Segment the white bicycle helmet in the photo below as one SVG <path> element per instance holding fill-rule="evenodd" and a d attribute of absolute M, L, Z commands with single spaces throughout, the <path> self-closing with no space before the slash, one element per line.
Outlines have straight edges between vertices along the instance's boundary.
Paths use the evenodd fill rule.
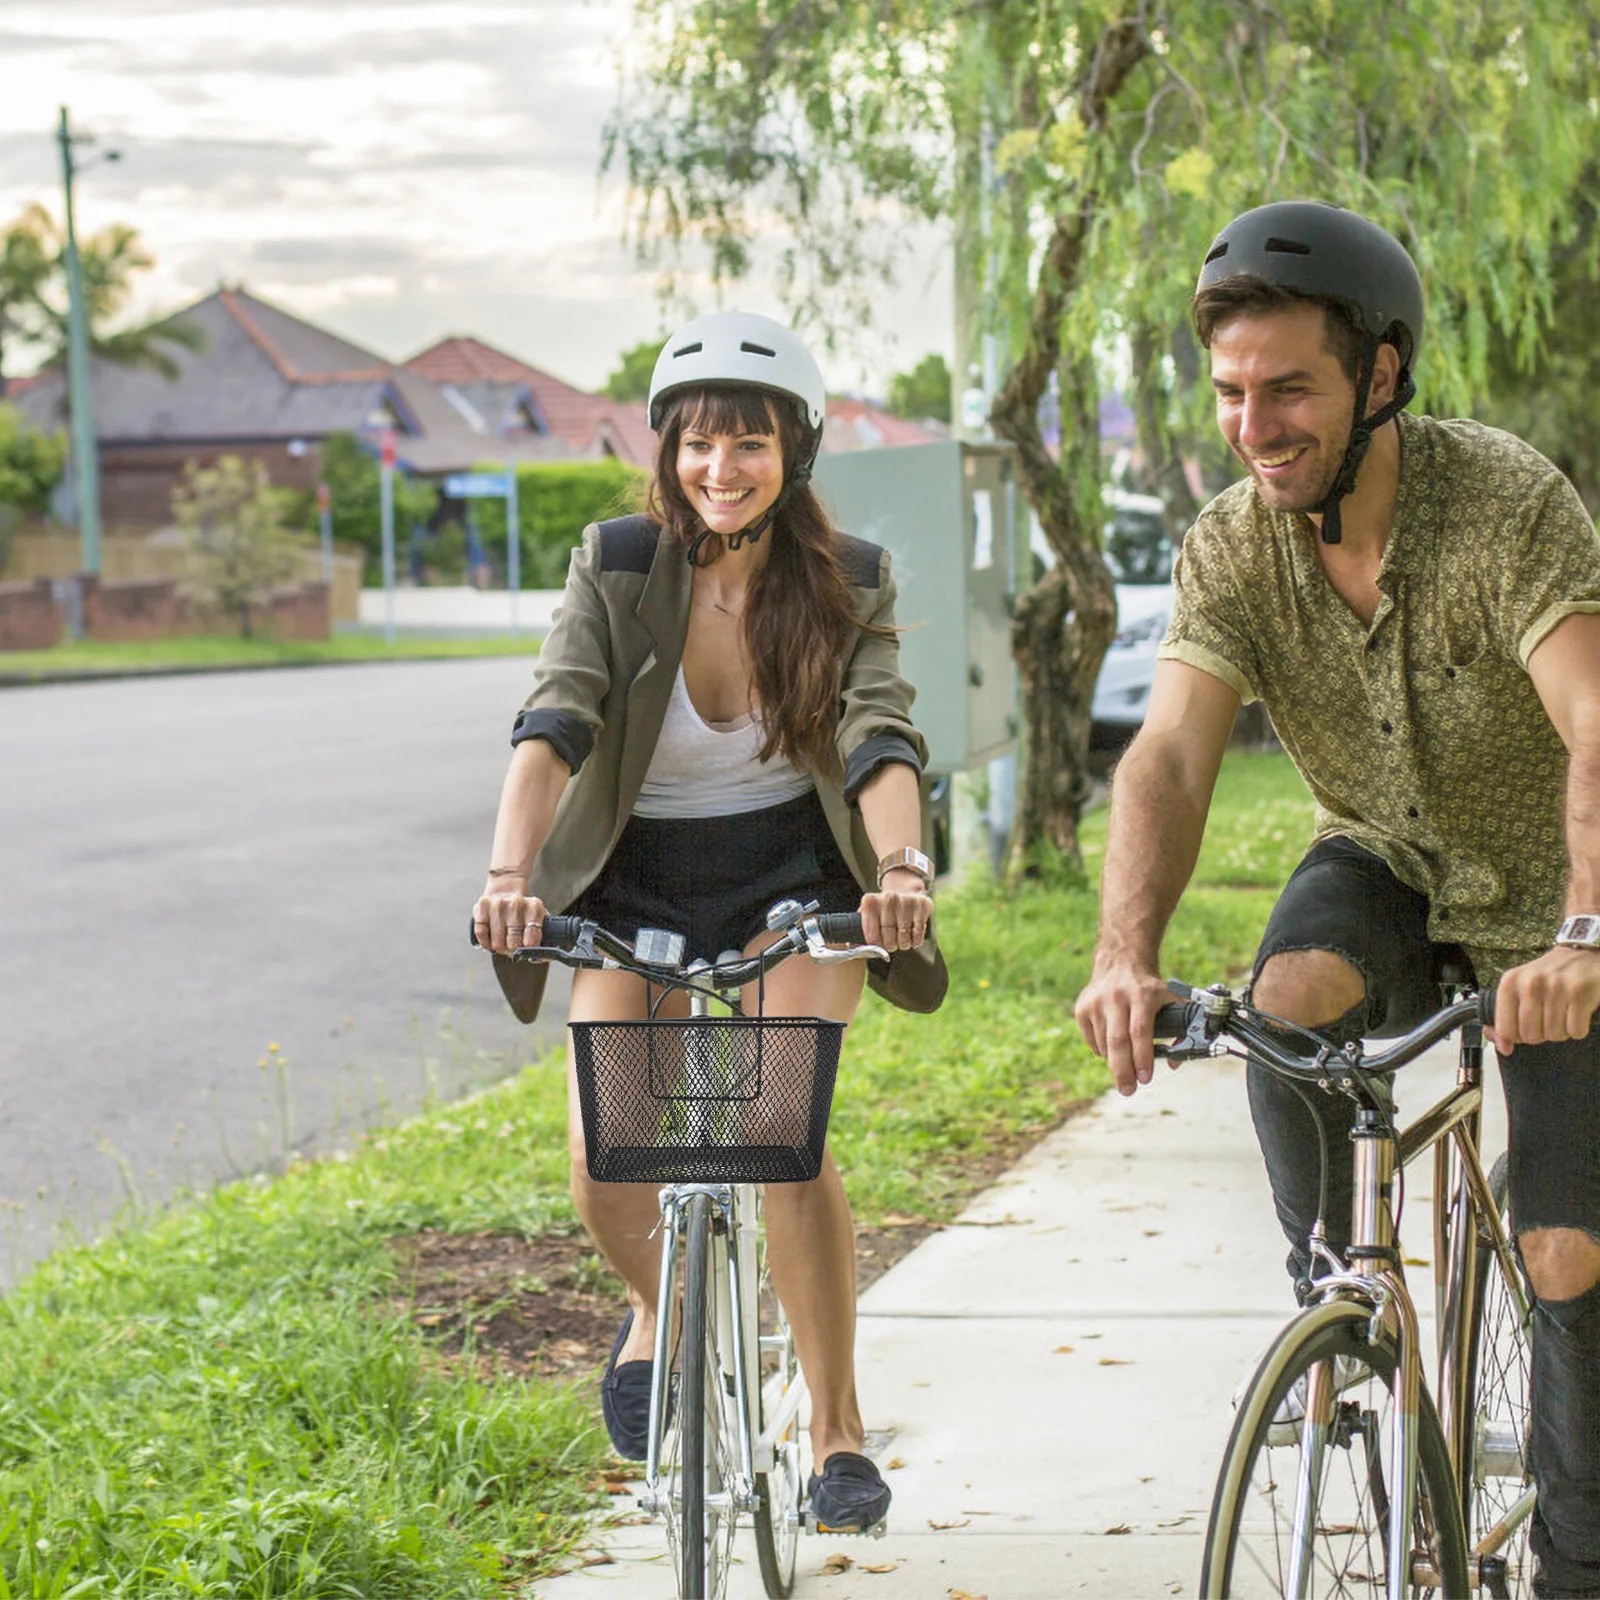
<path fill-rule="evenodd" d="M 715 384 L 751 386 L 789 395 L 798 403 L 805 426 L 820 433 L 825 417 L 825 386 L 820 369 L 807 348 L 793 332 L 772 319 L 754 313 L 731 311 L 701 315 L 673 333 L 660 352 L 652 375 L 648 405 L 649 425 L 660 430 L 667 399 L 682 388 Z"/>

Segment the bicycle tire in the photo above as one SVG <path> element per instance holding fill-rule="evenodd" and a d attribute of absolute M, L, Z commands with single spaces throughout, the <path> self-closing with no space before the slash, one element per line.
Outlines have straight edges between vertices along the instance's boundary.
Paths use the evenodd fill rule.
<path fill-rule="evenodd" d="M 1258 1600 L 1285 1595 L 1304 1428 L 1275 1422 L 1280 1405 L 1299 1379 L 1318 1363 L 1345 1358 L 1333 1429 L 1311 1466 L 1319 1469 L 1311 1567 L 1305 1594 L 1318 1600 L 1341 1596 L 1375 1600 L 1387 1593 L 1385 1438 L 1396 1368 L 1395 1352 L 1386 1339 L 1371 1342 L 1372 1310 L 1355 1302 L 1330 1302 L 1304 1312 L 1281 1332 L 1270 1347 L 1240 1404 L 1220 1471 L 1205 1546 L 1200 1593 L 1214 1600 Z M 1412 1585 L 1407 1593 L 1463 1600 L 1469 1594 L 1464 1533 L 1448 1449 L 1430 1397 L 1424 1388 L 1419 1409 L 1418 1503 L 1408 1561 L 1422 1558 L 1439 1583 Z"/>
<path fill-rule="evenodd" d="M 774 1471 L 756 1474 L 755 1487 L 758 1504 L 752 1520 L 763 1587 L 770 1600 L 787 1600 L 793 1590 L 800 1534 L 799 1514 L 805 1485 L 800 1418 L 797 1414 L 776 1444 Z M 756 1306 L 761 1334 L 778 1342 L 762 1351 L 756 1383 L 756 1432 L 766 1429 L 768 1396 L 780 1396 L 800 1378 L 787 1318 L 771 1286 L 764 1230 L 761 1234 Z"/>
<path fill-rule="evenodd" d="M 1489 1238 L 1480 1234 L 1478 1249 L 1478 1292 L 1467 1354 L 1472 1431 L 1463 1466 L 1461 1491 L 1468 1551 L 1508 1516 L 1531 1482 L 1526 1467 L 1531 1352 L 1528 1326 L 1519 1311 Z M 1532 1595 L 1533 1563 L 1527 1547 L 1532 1517 L 1527 1515 L 1494 1556 L 1503 1563 L 1504 1584 L 1485 1582 L 1485 1593 L 1523 1600 Z M 1488 1186 L 1509 1237 L 1507 1161 L 1503 1153 L 1488 1173 Z M 1523 1306 L 1532 1307 L 1531 1290 L 1523 1280 Z"/>

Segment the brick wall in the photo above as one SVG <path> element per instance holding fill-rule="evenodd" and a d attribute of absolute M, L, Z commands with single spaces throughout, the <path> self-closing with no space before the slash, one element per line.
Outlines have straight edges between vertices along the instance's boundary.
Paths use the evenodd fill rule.
<path fill-rule="evenodd" d="M 275 591 L 270 598 L 263 629 L 279 639 L 322 640 L 331 637 L 331 587 L 325 582 L 312 582 Z"/>
<path fill-rule="evenodd" d="M 0 651 L 44 649 L 51 648 L 59 642 L 63 629 L 63 611 L 53 594 L 51 581 L 45 579 L 30 583 L 0 584 Z"/>
<path fill-rule="evenodd" d="M 165 637 L 179 630 L 183 610 L 175 582 L 166 578 L 107 584 L 86 574 L 82 578 L 84 629 L 87 638 L 108 642 L 124 642 Z"/>
<path fill-rule="evenodd" d="M 264 464 L 273 486 L 312 491 L 320 478 L 321 444 L 315 439 L 305 441 L 303 454 L 291 455 L 286 441 L 225 443 L 214 446 L 155 443 L 146 444 L 108 443 L 102 446 L 100 461 L 102 515 L 106 522 L 159 527 L 171 523 L 171 497 L 190 461 L 210 466 L 225 454 Z"/>

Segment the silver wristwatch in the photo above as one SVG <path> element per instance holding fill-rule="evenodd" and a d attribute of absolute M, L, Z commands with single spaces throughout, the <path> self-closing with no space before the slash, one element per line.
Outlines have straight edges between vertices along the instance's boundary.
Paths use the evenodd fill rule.
<path fill-rule="evenodd" d="M 917 874 L 923 879 L 924 886 L 931 890 L 935 875 L 933 862 L 924 852 L 913 847 L 907 847 L 886 854 L 877 862 L 877 881 L 880 888 L 886 874 L 891 870 L 904 869 Z"/>
<path fill-rule="evenodd" d="M 1600 949 L 1600 914 L 1577 914 L 1569 916 L 1561 923 L 1554 940 L 1555 946 L 1592 950 Z"/>

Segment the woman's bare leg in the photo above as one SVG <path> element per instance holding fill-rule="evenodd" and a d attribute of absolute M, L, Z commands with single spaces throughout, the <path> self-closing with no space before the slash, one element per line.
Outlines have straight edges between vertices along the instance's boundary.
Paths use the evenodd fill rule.
<path fill-rule="evenodd" d="M 652 1358 L 659 1285 L 660 1241 L 655 1232 L 659 1218 L 658 1183 L 597 1183 L 588 1175 L 575 1069 L 569 1050 L 568 1084 L 570 1192 L 579 1216 L 599 1251 L 623 1279 L 634 1318 L 618 1363 Z M 639 979 L 624 973 L 583 970 L 574 973 L 569 1019 L 573 1022 L 637 1021 L 646 1015 L 645 984 Z"/>
<path fill-rule="evenodd" d="M 810 1390 L 812 1456 L 817 1471 L 835 1451 L 861 1452 L 865 1436 L 855 1387 L 855 1250 L 851 1212 L 837 1167 L 828 1151 L 818 1178 L 807 1184 L 768 1184 L 765 1193 L 766 1222 L 773 1286 L 788 1316 L 798 1359 Z M 859 1001 L 865 971 L 860 962 L 822 967 L 797 956 L 767 976 L 765 1001 L 767 1016 L 820 1016 L 850 1022 Z M 754 991 L 746 996 L 747 1008 L 754 1011 Z"/>

